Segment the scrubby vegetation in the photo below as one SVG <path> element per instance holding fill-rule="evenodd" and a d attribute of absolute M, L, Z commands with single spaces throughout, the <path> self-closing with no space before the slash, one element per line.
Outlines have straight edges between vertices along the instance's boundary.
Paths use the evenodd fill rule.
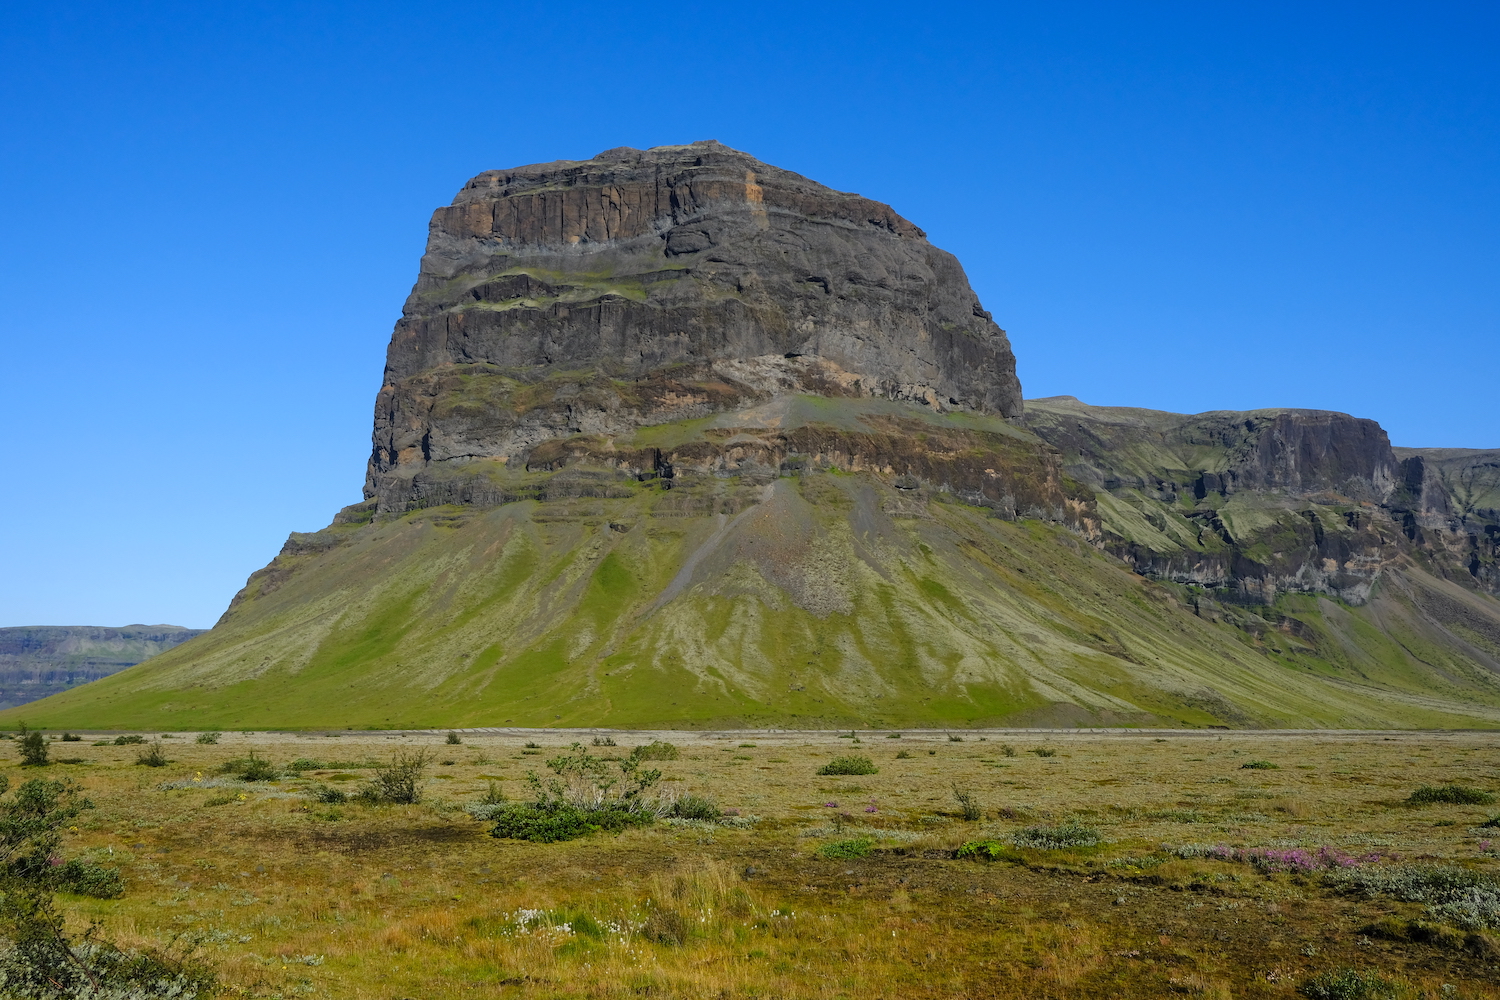
<path fill-rule="evenodd" d="M 819 768 L 816 773 L 820 775 L 847 775 L 854 776 L 876 774 L 878 770 L 870 758 L 862 756 L 839 756 Z"/>
<path fill-rule="evenodd" d="M 1450 802 L 1428 810 L 1392 808 L 1421 783 L 1485 788 L 1500 762 L 1486 735 L 1367 738 L 1234 734 L 1055 737 L 1056 757 L 1006 756 L 1001 743 L 906 731 L 894 747 L 876 731 L 859 734 L 889 751 L 876 774 L 812 776 L 817 765 L 852 748 L 847 737 L 774 733 L 752 740 L 679 737 L 675 760 L 647 760 L 643 749 L 565 746 L 557 738 L 474 735 L 447 751 L 446 733 L 226 736 L 233 746 L 163 741 L 175 762 L 153 770 L 133 764 L 139 747 L 81 746 L 86 765 L 20 771 L 18 744 L 0 741 L 0 775 L 77 775 L 99 806 L 55 822 L 56 842 L 29 877 L 42 886 L 76 954 L 103 967 L 132 953 L 169 981 L 177 943 L 198 942 L 234 997 L 466 996 L 476 983 L 518 1000 L 548 997 L 859 996 L 1032 998 L 1278 997 L 1359 995 L 1351 972 L 1414 1000 L 1500 1000 L 1489 957 L 1500 940 L 1500 868 L 1490 807 Z M 1283 769 L 1237 770 L 1244 760 L 1281 760 Z M 965 819 L 964 796 L 980 815 Z"/>
<path fill-rule="evenodd" d="M 127 951 L 105 939 L 96 925 L 79 934 L 70 933 L 52 895 L 58 891 L 100 898 L 120 897 L 124 888 L 117 870 L 75 858 L 64 861 L 59 857 L 65 828 L 92 805 L 72 783 L 31 779 L 0 801 L 0 954 L 0 992 L 7 996 L 62 1000 L 75 997 L 126 998 L 174 997 L 189 1000 L 212 993 L 216 977 L 207 967 L 170 953 L 155 950 Z M 0 775 L 0 797 L 8 790 L 8 780 Z"/>
<path fill-rule="evenodd" d="M 1444 784 L 1440 785 L 1424 785 L 1412 792 L 1406 801 L 1414 805 L 1446 804 L 1479 805 L 1491 804 L 1495 802 L 1495 796 L 1482 790 L 1459 784 Z"/>
<path fill-rule="evenodd" d="M 546 761 L 553 776 L 544 779 L 532 770 L 526 778 L 534 800 L 503 805 L 491 813 L 494 824 L 491 836 L 548 843 L 578 838 L 599 831 L 618 832 L 632 826 L 644 826 L 673 811 L 677 802 L 647 796 L 647 792 L 663 777 L 659 770 L 641 767 L 646 748 L 639 748 L 623 759 L 608 759 L 594 756 L 580 743 L 573 743 L 570 752 Z M 685 803 L 689 818 L 703 818 L 710 809 L 716 817 L 718 810 L 705 800 L 695 798 Z"/>

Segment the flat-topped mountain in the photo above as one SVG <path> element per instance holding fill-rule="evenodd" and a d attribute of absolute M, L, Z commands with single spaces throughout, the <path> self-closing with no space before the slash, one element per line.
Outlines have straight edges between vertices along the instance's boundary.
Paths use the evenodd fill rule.
<path fill-rule="evenodd" d="M 444 490 L 459 489 L 468 462 L 516 462 L 542 441 L 582 434 L 619 436 L 638 426 L 706 416 L 792 392 L 921 401 L 931 408 L 1008 416 L 1020 414 L 1021 396 L 1008 339 L 980 304 L 955 257 L 929 244 L 922 231 L 881 203 L 836 191 L 712 141 L 643 150 L 616 148 L 587 161 L 563 161 L 479 174 L 433 216 L 421 272 L 390 343 L 384 384 L 377 400 L 375 440 L 365 492 L 386 512 L 399 512 Z"/>
<path fill-rule="evenodd" d="M 366 495 L 319 532 L 293 534 L 273 563 L 253 574 L 212 631 L 150 662 L 28 707 L 28 721 L 56 726 L 542 726 L 1183 725 L 1328 727 L 1500 725 L 1499 453 L 1394 448 L 1375 422 L 1311 409 L 1177 414 L 1050 399 L 1022 403 L 1008 341 L 973 294 L 957 261 L 885 205 L 827 188 L 712 142 L 482 173 L 434 215 L 418 281 L 392 336 L 377 402 Z"/>

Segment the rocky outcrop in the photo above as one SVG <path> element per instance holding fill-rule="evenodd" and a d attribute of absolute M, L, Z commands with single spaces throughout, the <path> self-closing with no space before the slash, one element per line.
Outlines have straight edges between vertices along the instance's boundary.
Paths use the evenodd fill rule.
<path fill-rule="evenodd" d="M 1250 603 L 1268 604 L 1285 591 L 1324 593 L 1355 603 L 1365 602 L 1384 572 L 1414 560 L 1436 576 L 1494 594 L 1500 592 L 1497 570 L 1500 536 L 1500 453 L 1392 448 L 1383 429 L 1373 421 L 1333 412 L 1289 409 L 1183 415 L 1133 408 L 1088 406 L 1070 396 L 1028 401 L 1024 424 L 1061 452 L 1066 473 L 1095 489 L 1107 548 L 1146 575 L 1223 590 Z"/>
<path fill-rule="evenodd" d="M 199 630 L 167 625 L 132 625 L 121 628 L 78 626 L 37 626 L 0 628 L 0 709 L 28 703 L 109 675 L 136 664 L 203 633 Z"/>
<path fill-rule="evenodd" d="M 914 400 L 932 408 L 1016 417 L 1022 403 L 1008 339 L 976 298 L 958 262 L 884 204 L 833 190 L 712 141 L 689 145 L 607 151 L 589 161 L 564 161 L 480 174 L 433 217 L 420 276 L 393 334 L 379 397 L 366 493 L 383 510 L 400 511 L 416 476 L 443 464 L 523 460 L 540 442 L 580 434 L 621 435 L 641 426 L 713 414 L 792 391 Z"/>

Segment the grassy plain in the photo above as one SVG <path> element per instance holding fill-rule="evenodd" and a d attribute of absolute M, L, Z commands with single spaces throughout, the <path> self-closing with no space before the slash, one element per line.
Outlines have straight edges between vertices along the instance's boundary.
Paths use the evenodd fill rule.
<path fill-rule="evenodd" d="M 55 742 L 48 776 L 78 780 L 96 805 L 68 835 L 66 852 L 120 865 L 128 890 L 117 901 L 63 897 L 73 927 L 95 919 L 125 945 L 197 940 L 232 996 L 361 998 L 532 997 L 1294 997 L 1316 974 L 1343 967 L 1380 972 L 1412 997 L 1500 997 L 1500 947 L 1493 935 L 1433 928 L 1419 903 L 1336 892 L 1319 873 L 1263 872 L 1244 862 L 1189 856 L 1183 845 L 1331 848 L 1384 866 L 1432 862 L 1500 874 L 1486 822 L 1500 806 L 1404 804 L 1418 785 L 1454 782 L 1491 792 L 1500 791 L 1500 738 L 1482 733 L 1307 733 L 1036 731 L 861 733 L 615 733 L 618 755 L 656 735 L 681 747 L 660 787 L 706 795 L 739 814 L 727 824 L 683 821 L 552 845 L 498 840 L 464 809 L 497 782 L 512 800 L 525 797 L 524 775 L 588 731 L 468 733 L 455 746 L 440 733 L 223 734 L 219 745 L 196 745 L 189 734 L 163 740 L 169 766 L 136 765 L 139 747 Z M 360 765 L 417 746 L 435 754 L 420 805 L 320 804 L 306 793 L 317 784 L 354 790 L 370 772 Z M 1061 850 L 1003 847 L 999 860 L 956 859 L 954 851 L 970 840 L 1012 841 L 1017 831 L 1074 820 L 1099 831 L 1102 844 Z M 244 784 L 217 775 L 220 764 L 253 751 L 280 766 L 301 759 L 300 777 Z M 879 773 L 856 777 L 817 776 L 817 768 L 846 753 L 871 757 Z M 1 774 L 23 780 L 14 743 L 0 742 Z M 953 788 L 975 795 L 984 818 L 963 821 Z"/>

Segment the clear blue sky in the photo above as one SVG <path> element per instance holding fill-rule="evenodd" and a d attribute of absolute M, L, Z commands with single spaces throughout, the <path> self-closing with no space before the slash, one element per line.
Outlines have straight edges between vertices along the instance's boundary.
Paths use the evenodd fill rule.
<path fill-rule="evenodd" d="M 1500 447 L 1495 347 L 1500 343 L 1500 5 L 1452 3 L 771 3 L 753 4 L 40 3 L 9 7 L 0 30 L 0 376 L 6 431 L 0 625 L 172 623 L 206 627 L 291 530 L 316 530 L 359 495 L 385 344 L 414 276 L 430 213 L 480 170 L 711 137 L 835 187 L 887 201 L 961 258 L 982 300 L 1013 338 L 1025 393 L 1185 411 L 1283 406 L 1337 409 L 1380 420 L 1396 444 Z"/>

